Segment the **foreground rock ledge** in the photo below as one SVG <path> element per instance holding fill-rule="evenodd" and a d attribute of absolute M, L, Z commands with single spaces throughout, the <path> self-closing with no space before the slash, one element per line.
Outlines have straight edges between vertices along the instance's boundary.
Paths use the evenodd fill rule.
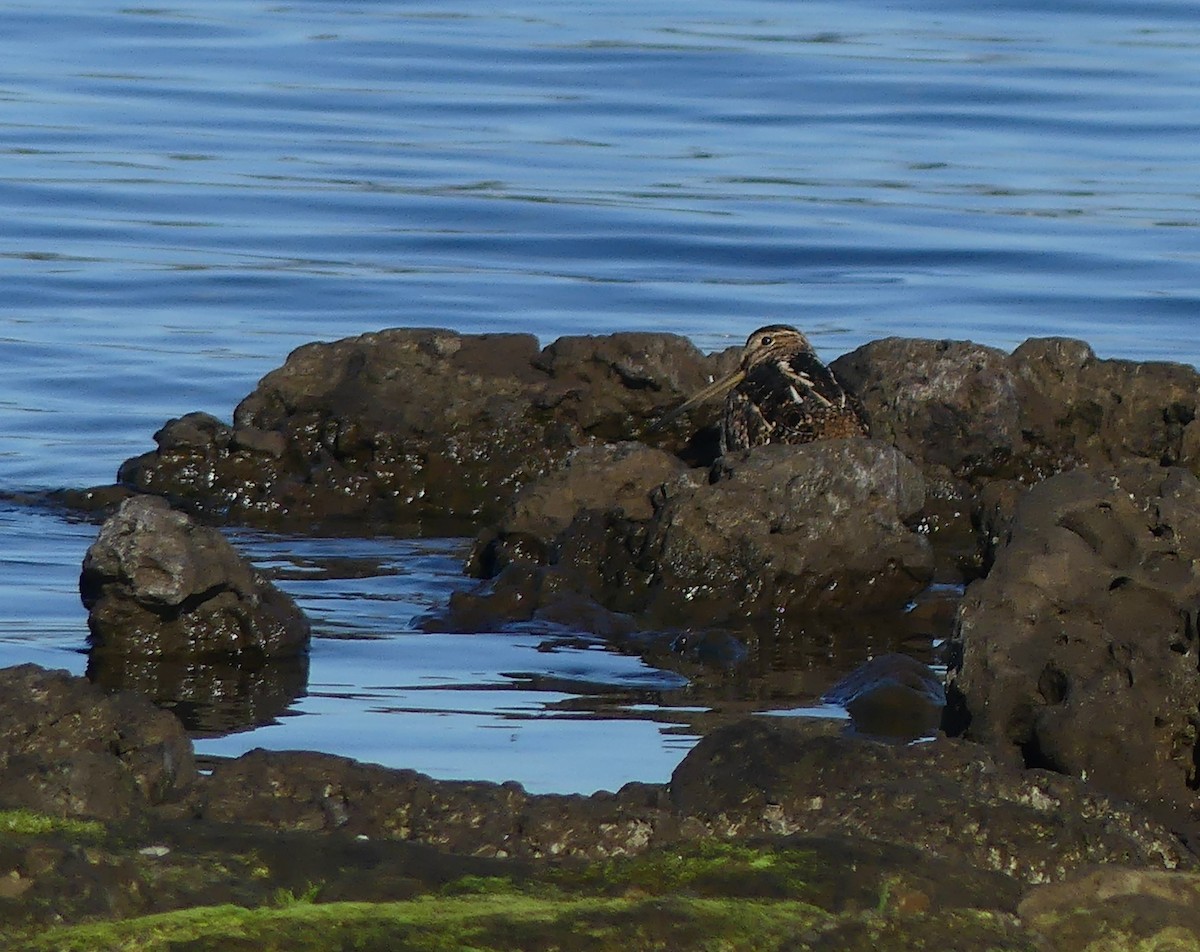
<path fill-rule="evenodd" d="M 574 923 L 591 939 L 578 948 L 624 948 L 631 928 L 652 948 L 700 948 L 720 934 L 726 947 L 837 949 L 936 943 L 941 947 L 1082 947 L 1088 924 L 1078 910 L 1092 907 L 1107 939 L 1163 936 L 1195 924 L 1196 859 L 1154 821 L 1068 777 L 1001 767 L 979 745 L 942 739 L 917 746 L 888 746 L 851 738 L 821 723 L 753 719 L 715 731 L 684 759 L 668 785 L 638 784 L 591 796 L 532 796 L 515 784 L 446 782 L 321 754 L 253 752 L 199 775 L 186 740 L 172 718 L 133 695 L 106 695 L 82 679 L 28 665 L 0 671 L 0 869 L 0 948 L 126 947 L 131 935 L 158 949 L 173 935 L 193 949 L 244 948 L 247 936 L 296 948 L 354 947 L 387 949 L 405 941 L 420 910 L 437 912 L 420 934 L 476 916 L 502 930 L 472 947 L 525 949 L 534 938 L 572 949 Z M 115 931 L 72 932 L 61 923 L 126 917 L 221 902 L 273 907 L 266 919 L 238 909 L 203 913 L 205 939 L 185 931 L 197 916 L 120 924 Z M 342 907 L 341 900 L 377 902 L 422 898 L 419 906 Z M 597 913 L 613 928 L 613 945 L 597 944 Z M 717 904 L 723 899 L 757 910 L 748 920 Z M 549 935 L 522 925 L 529 916 L 557 924 Z M 463 904 L 472 894 L 490 898 L 475 911 Z"/>

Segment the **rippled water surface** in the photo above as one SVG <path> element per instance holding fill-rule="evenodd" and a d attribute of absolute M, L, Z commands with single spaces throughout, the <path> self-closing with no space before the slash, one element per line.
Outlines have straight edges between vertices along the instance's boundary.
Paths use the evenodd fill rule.
<path fill-rule="evenodd" d="M 69 2 L 0 4 L 0 490 L 106 483 L 166 419 L 199 408 L 224 416 L 295 345 L 397 325 L 531 331 L 546 340 L 568 333 L 658 328 L 688 334 L 706 349 L 740 342 L 753 327 L 778 319 L 802 325 L 828 358 L 887 334 L 964 338 L 1008 348 L 1030 335 L 1082 336 L 1103 356 L 1197 361 L 1200 81 L 1200 7 L 1180 2 L 1043 5 L 950 3 L 630 2 L 484 5 L 380 2 L 266 4 L 209 0 L 152 8 Z M 452 776 L 514 777 L 537 789 L 586 789 L 665 777 L 688 743 L 687 687 L 674 675 L 589 642 L 530 632 L 469 636 L 415 634 L 412 619 L 458 586 L 459 543 L 316 542 L 240 535 L 237 541 L 299 597 L 318 627 L 304 693 L 267 728 L 201 741 L 202 749 L 231 754 L 254 744 L 315 747 Z M 85 618 L 76 591 L 79 562 L 96 529 L 22 507 L 0 507 L 0 659 L 84 669 Z"/>

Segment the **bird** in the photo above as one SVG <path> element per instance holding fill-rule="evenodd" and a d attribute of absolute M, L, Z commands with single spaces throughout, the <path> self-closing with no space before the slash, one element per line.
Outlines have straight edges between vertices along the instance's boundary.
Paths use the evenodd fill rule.
<path fill-rule="evenodd" d="M 802 444 L 819 440 L 869 436 L 869 431 L 860 403 L 842 387 L 830 369 L 821 361 L 805 335 L 791 325 L 775 324 L 756 329 L 748 338 L 737 370 L 699 391 L 662 419 L 656 428 L 661 427 L 704 401 L 726 394 L 721 433 L 721 454 L 769 443 Z"/>

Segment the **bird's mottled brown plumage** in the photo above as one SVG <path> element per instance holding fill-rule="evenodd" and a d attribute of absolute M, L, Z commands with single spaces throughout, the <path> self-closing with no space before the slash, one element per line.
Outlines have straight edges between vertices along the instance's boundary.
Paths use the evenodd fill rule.
<path fill-rule="evenodd" d="M 826 365 L 822 363 L 804 334 L 788 325 L 770 325 L 754 331 L 748 338 L 738 370 L 701 391 L 672 413 L 671 418 L 707 399 L 727 393 L 722 426 L 722 451 L 741 450 L 767 443 L 804 444 L 815 440 L 869 435 L 860 405 L 841 385 Z"/>

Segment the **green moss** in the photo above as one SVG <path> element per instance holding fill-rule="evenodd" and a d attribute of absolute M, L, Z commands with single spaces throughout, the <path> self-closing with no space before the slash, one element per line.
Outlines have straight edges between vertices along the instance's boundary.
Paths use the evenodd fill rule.
<path fill-rule="evenodd" d="M 100 822 L 48 816 L 31 811 L 19 810 L 0 810 L 0 834 L 28 835 L 34 836 L 52 834 L 61 834 L 73 839 L 95 840 L 104 837 L 105 827 Z"/>
<path fill-rule="evenodd" d="M 233 906 L 206 907 L 110 923 L 56 928 L 0 948 L 60 952 L 167 952 L 252 949 L 256 952 L 304 952 L 329 949 L 447 952 L 451 950 L 568 949 L 593 950 L 747 950 L 751 952 L 776 949 L 827 917 L 801 903 L 703 899 L 585 899 L 549 900 L 512 894 L 463 897 L 425 898 L 408 902 L 376 904 L 354 903 L 306 904 L 251 910 Z"/>
<path fill-rule="evenodd" d="M 748 846 L 718 841 L 703 841 L 675 851 L 657 851 L 634 857 L 622 857 L 589 864 L 584 868 L 562 870 L 554 879 L 561 887 L 613 894 L 634 890 L 656 895 L 683 892 L 695 895 L 776 898 L 803 898 L 811 892 L 810 882 L 817 862 L 815 854 L 807 850 Z"/>

